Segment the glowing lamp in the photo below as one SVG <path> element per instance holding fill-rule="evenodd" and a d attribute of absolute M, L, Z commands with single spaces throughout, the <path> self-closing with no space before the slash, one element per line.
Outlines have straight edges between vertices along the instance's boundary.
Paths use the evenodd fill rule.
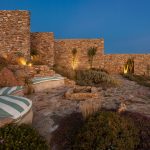
<path fill-rule="evenodd" d="M 128 65 L 126 66 L 124 66 L 124 74 L 127 74 L 128 72 Z"/>
<path fill-rule="evenodd" d="M 28 66 L 31 67 L 32 67 L 32 63 L 29 63 Z"/>
<path fill-rule="evenodd" d="M 22 57 L 18 58 L 19 65 L 20 64 L 25 66 L 26 65 L 27 65 L 26 59 L 23 57 Z"/>

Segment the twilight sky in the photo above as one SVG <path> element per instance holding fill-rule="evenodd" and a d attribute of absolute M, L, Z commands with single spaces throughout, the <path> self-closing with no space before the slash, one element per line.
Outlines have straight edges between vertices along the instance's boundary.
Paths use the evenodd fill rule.
<path fill-rule="evenodd" d="M 15 9 L 24 10 L 29 10 L 31 13 L 31 32 L 54 32 L 56 38 L 104 38 L 105 42 L 105 53 L 150 53 L 150 0 L 0 0 L 0 10 L 17 10 Z"/>

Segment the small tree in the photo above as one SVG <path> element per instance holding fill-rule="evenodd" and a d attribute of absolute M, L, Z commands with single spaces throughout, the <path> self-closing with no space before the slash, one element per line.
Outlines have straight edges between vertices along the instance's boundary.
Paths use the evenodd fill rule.
<path fill-rule="evenodd" d="M 97 48 L 96 47 L 90 47 L 88 50 L 87 55 L 88 53 L 89 61 L 90 69 L 91 69 L 93 65 L 93 61 L 95 54 L 96 56 Z"/>
<path fill-rule="evenodd" d="M 75 66 L 77 54 L 77 50 L 78 49 L 74 48 L 72 50 L 72 66 L 74 70 L 75 68 Z"/>

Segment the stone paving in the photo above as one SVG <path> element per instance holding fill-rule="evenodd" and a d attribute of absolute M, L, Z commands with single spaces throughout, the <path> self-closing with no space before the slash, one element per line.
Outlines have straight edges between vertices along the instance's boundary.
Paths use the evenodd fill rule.
<path fill-rule="evenodd" d="M 49 142 L 51 137 L 51 133 L 57 128 L 59 124 L 59 120 L 65 116 L 72 113 L 73 112 L 79 112 L 79 101 L 66 100 L 64 96 L 65 92 L 70 88 L 69 87 L 64 87 L 66 86 L 39 93 L 35 93 L 27 97 L 30 98 L 33 102 L 33 111 L 34 113 L 33 126 L 39 130 L 39 131 L 47 140 Z M 121 102 L 122 102 L 126 105 L 126 109 L 130 111 L 139 112 L 146 115 L 150 117 L 150 89 L 139 85 L 134 82 L 124 79 L 119 76 L 115 77 L 121 81 L 121 85 L 119 87 L 115 88 L 110 88 L 106 89 L 98 88 L 99 93 L 100 92 L 101 96 L 100 100 L 102 101 L 102 107 L 110 109 L 116 109 L 120 103 Z"/>

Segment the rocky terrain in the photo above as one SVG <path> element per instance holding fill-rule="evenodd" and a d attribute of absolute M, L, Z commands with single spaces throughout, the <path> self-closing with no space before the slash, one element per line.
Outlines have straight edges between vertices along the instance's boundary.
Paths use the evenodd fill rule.
<path fill-rule="evenodd" d="M 74 112 L 80 112 L 79 106 L 80 102 L 80 101 L 67 100 L 64 96 L 65 92 L 70 88 L 66 86 L 39 93 L 35 93 L 27 97 L 30 98 L 33 102 L 33 109 L 34 113 L 33 126 L 38 129 L 43 136 L 46 137 L 47 141 L 49 142 L 51 137 L 51 133 L 55 130 L 56 130 L 59 125 L 59 121 L 64 117 Z M 118 106 L 122 103 L 124 104 L 125 108 L 125 110 L 129 111 L 138 112 L 150 117 L 150 89 L 146 87 L 137 84 L 137 83 L 125 79 L 120 76 L 116 76 L 116 78 L 120 80 L 120 86 L 115 88 L 109 88 L 103 89 L 99 87 L 98 91 L 100 95 L 99 101 L 101 101 L 101 107 L 109 109 L 118 109 Z"/>

